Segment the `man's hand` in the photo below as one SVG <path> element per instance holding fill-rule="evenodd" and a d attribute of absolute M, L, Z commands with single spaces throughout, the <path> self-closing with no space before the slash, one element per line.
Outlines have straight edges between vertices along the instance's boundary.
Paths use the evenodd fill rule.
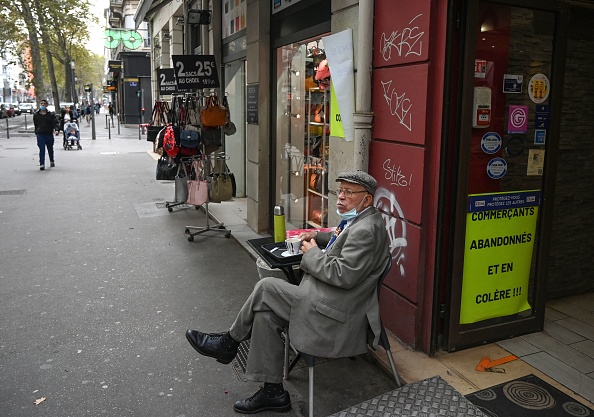
<path fill-rule="evenodd" d="M 309 240 L 303 240 L 302 243 L 301 249 L 304 254 L 310 249 L 314 247 L 317 247 L 317 244 L 314 238 Z"/>
<path fill-rule="evenodd" d="M 303 241 L 308 241 L 316 238 L 317 236 L 317 231 L 314 230 L 314 231 L 303 232 L 298 235 L 298 238 Z"/>

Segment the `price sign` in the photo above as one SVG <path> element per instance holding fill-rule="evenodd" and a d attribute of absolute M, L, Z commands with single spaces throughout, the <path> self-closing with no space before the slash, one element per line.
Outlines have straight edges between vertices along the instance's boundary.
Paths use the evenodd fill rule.
<path fill-rule="evenodd" d="M 166 68 L 164 69 L 157 69 L 158 80 L 159 92 L 160 95 L 168 95 L 178 93 L 176 81 L 174 73 L 176 71 L 172 68 Z"/>
<path fill-rule="evenodd" d="M 175 79 L 179 90 L 186 90 L 208 88 L 218 88 L 220 87 L 217 69 L 214 55 L 172 55 Z"/>

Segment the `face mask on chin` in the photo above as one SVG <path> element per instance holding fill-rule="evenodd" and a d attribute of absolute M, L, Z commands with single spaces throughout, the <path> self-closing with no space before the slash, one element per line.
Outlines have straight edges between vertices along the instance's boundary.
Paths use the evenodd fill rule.
<path fill-rule="evenodd" d="M 364 200 L 366 196 L 364 196 L 360 203 L 352 209 L 347 212 L 343 213 L 342 214 L 337 207 L 336 213 L 340 216 L 342 220 L 348 221 L 353 219 L 357 217 L 359 213 L 357 213 L 357 207 L 359 207 Z"/>

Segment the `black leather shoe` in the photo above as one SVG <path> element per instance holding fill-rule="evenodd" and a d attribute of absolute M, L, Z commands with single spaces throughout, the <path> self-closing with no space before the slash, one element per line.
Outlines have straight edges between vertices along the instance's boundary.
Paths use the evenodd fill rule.
<path fill-rule="evenodd" d="M 273 410 L 279 412 L 288 412 L 291 408 L 290 394 L 285 389 L 284 393 L 279 396 L 270 398 L 265 395 L 264 388 L 262 388 L 252 396 L 244 400 L 237 401 L 234 406 L 234 411 L 245 414 L 252 414 L 267 410 Z"/>
<path fill-rule="evenodd" d="M 211 357 L 215 358 L 219 363 L 228 364 L 234 359 L 237 354 L 237 344 L 226 348 L 221 341 L 226 333 L 208 334 L 193 330 L 187 330 L 186 337 L 188 341 L 196 351 L 205 356 Z"/>

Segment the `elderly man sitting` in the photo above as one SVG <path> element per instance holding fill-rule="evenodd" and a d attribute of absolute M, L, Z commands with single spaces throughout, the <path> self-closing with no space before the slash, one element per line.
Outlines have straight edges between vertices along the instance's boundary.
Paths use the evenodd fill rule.
<path fill-rule="evenodd" d="M 337 191 L 337 213 L 343 220 L 333 233 L 306 232 L 301 234 L 303 256 L 300 267 L 305 273 L 299 287 L 277 278 L 265 278 L 257 283 L 229 330 L 223 333 L 206 333 L 189 329 L 185 334 L 192 347 L 201 354 L 211 357 L 224 364 L 230 363 L 236 356 L 239 342 L 251 338 L 247 366 L 246 376 L 249 380 L 264 382 L 264 386 L 251 397 L 235 403 L 234 410 L 239 413 L 251 414 L 266 410 L 287 411 L 291 408 L 290 396 L 282 384 L 284 345 L 279 334 L 288 326 L 293 346 L 301 352 L 324 357 L 340 357 L 357 355 L 367 352 L 367 331 L 370 327 L 375 336 L 373 344 L 376 348 L 381 328 L 376 285 L 389 259 L 388 238 L 381 214 L 373 206 L 373 198 L 378 182 L 370 175 L 361 171 L 341 172 L 336 181 L 341 183 Z"/>

